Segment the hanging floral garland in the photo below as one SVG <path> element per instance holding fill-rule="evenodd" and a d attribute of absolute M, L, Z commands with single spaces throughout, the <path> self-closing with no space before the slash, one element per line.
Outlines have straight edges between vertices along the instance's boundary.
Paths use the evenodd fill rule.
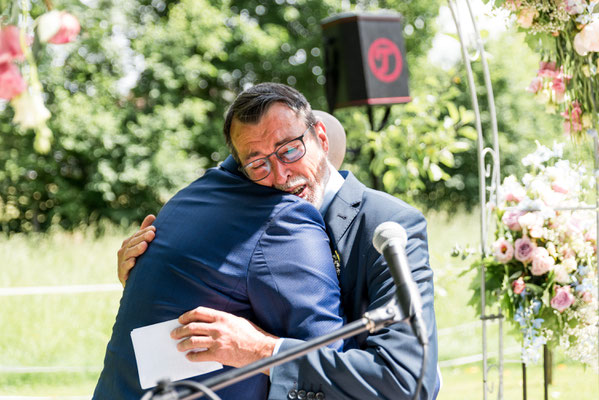
<path fill-rule="evenodd" d="M 597 117 L 599 94 L 599 0 L 495 0 L 495 6 L 507 10 L 515 19 L 517 24 L 526 34 L 528 44 L 536 51 L 540 51 L 543 58 L 537 75 L 527 89 L 547 104 L 548 112 L 560 112 L 564 119 L 564 131 L 576 138 L 582 137 L 585 132 L 593 132 L 597 124 Z"/>
<path fill-rule="evenodd" d="M 31 46 L 36 42 L 42 45 L 60 45 L 74 41 L 79 33 L 80 25 L 76 17 L 65 11 L 53 10 L 53 6 L 49 0 L 44 1 L 48 11 L 35 20 L 30 17 L 31 3 L 27 0 L 9 2 L 0 18 L 0 99 L 8 100 L 14 111 L 13 122 L 23 129 L 33 129 L 36 134 L 34 144 L 35 150 L 43 154 L 49 151 L 52 137 L 52 133 L 46 124 L 51 115 L 44 103 L 43 88 L 38 76 L 36 61 Z"/>

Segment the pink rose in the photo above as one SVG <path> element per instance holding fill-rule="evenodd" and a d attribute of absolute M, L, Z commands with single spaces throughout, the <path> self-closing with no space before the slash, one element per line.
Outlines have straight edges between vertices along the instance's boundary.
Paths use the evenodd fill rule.
<path fill-rule="evenodd" d="M 537 247 L 532 253 L 532 260 L 531 273 L 536 276 L 542 275 L 550 271 L 554 267 L 555 262 L 554 258 L 550 256 L 545 248 L 541 247 Z"/>
<path fill-rule="evenodd" d="M 512 286 L 514 294 L 521 294 L 524 290 L 526 286 L 526 285 L 522 277 L 521 277 L 516 280 L 512 282 Z"/>
<path fill-rule="evenodd" d="M 511 201 L 517 203 L 518 203 L 522 200 L 524 196 L 520 196 L 520 193 L 514 192 L 510 192 L 508 193 L 507 193 L 505 198 L 506 202 L 510 202 Z"/>
<path fill-rule="evenodd" d="M 560 312 L 562 312 L 573 304 L 575 299 L 573 295 L 570 292 L 570 286 L 565 286 L 561 287 L 556 285 L 556 295 L 552 298 L 550 303 L 552 307 Z"/>
<path fill-rule="evenodd" d="M 495 257 L 498 261 L 502 263 L 506 263 L 510 261 L 513 257 L 514 249 L 511 243 L 503 238 L 496 241 L 493 245 L 493 253 Z"/>
<path fill-rule="evenodd" d="M 567 186 L 562 183 L 564 182 L 556 181 L 551 184 L 551 188 L 556 192 L 564 194 L 567 194 L 568 192 Z"/>
<path fill-rule="evenodd" d="M 525 214 L 525 212 L 521 211 L 511 210 L 507 210 L 502 217 L 502 222 L 511 230 L 515 231 L 519 231 L 522 229 L 518 221 L 520 217 L 521 216 Z"/>
<path fill-rule="evenodd" d="M 66 12 L 60 12 L 60 26 L 57 33 L 48 40 L 49 43 L 58 44 L 62 44 L 72 42 L 76 38 L 80 31 L 80 25 L 76 17 Z"/>
<path fill-rule="evenodd" d="M 535 94 L 539 92 L 542 88 L 543 80 L 541 77 L 534 77 L 527 89 L 526 90 L 530 92 Z"/>
<path fill-rule="evenodd" d="M 582 300 L 586 303 L 591 303 L 592 301 L 592 294 L 588 291 L 586 291 L 581 294 L 581 296 Z"/>
<path fill-rule="evenodd" d="M 0 30 L 0 64 L 8 62 L 15 60 L 22 60 L 24 57 L 19 38 L 20 34 L 19 30 L 16 26 L 10 25 Z"/>
<path fill-rule="evenodd" d="M 17 67 L 11 62 L 0 64 L 0 98 L 9 100 L 23 92 L 26 88 L 26 85 Z"/>
<path fill-rule="evenodd" d="M 559 72 L 555 61 L 547 62 L 540 61 L 540 68 L 538 71 L 538 77 L 554 78 L 558 76 Z"/>
<path fill-rule="evenodd" d="M 536 244 L 532 242 L 527 236 L 523 237 L 515 241 L 515 258 L 519 261 L 526 264 L 532 260 L 533 252 L 536 248 Z"/>
<path fill-rule="evenodd" d="M 562 77 L 557 77 L 553 79 L 552 84 L 553 91 L 554 89 L 556 102 L 560 103 L 564 101 L 564 97 L 566 89 L 566 86 L 564 81 Z"/>

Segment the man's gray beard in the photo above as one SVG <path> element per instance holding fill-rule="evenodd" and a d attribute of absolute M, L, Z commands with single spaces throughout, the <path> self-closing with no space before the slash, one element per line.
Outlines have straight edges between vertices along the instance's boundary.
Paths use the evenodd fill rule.
<path fill-rule="evenodd" d="M 323 151 L 323 154 L 318 166 L 315 181 L 312 186 L 313 189 L 312 193 L 307 196 L 305 199 L 313 205 L 318 209 L 321 207 L 324 197 L 324 191 L 330 177 L 330 172 L 329 167 L 326 155 Z"/>
<path fill-rule="evenodd" d="M 274 185 L 275 188 L 283 191 L 287 191 L 292 188 L 302 185 L 306 185 L 312 189 L 308 195 L 304 199 L 313 205 L 317 210 L 322 204 L 326 185 L 330 177 L 330 172 L 326 154 L 323 152 L 317 168 L 315 180 L 313 182 L 304 176 L 300 175 L 293 177 L 284 185 Z"/>

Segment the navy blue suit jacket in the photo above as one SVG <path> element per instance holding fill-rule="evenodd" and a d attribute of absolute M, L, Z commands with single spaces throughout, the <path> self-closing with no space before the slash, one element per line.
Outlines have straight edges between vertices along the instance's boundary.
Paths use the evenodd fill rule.
<path fill-rule="evenodd" d="M 130 333 L 135 328 L 177 318 L 183 313 L 202 305 L 245 317 L 267 331 L 279 336 L 307 339 L 322 335 L 342 326 L 339 285 L 332 260 L 328 239 L 320 213 L 311 205 L 298 197 L 254 184 L 238 174 L 235 163 L 230 156 L 220 168 L 211 169 L 204 176 L 176 194 L 161 210 L 155 222 L 157 234 L 147 251 L 138 261 L 127 282 L 107 349 L 102 372 L 93 399 L 139 399 L 144 393 L 140 386 Z M 268 391 L 268 376 L 261 374 L 217 392 L 224 399 L 266 399 Z M 201 376 L 198 380 L 223 372 L 222 370 Z"/>
<path fill-rule="evenodd" d="M 358 319 L 366 312 L 387 303 L 394 295 L 395 287 L 386 262 L 372 245 L 373 232 L 381 222 L 394 221 L 402 225 L 408 236 L 406 251 L 411 270 L 422 297 L 424 318 L 429 334 L 429 354 L 426 372 L 420 399 L 432 399 L 438 385 L 437 376 L 437 339 L 433 300 L 433 273 L 429 265 L 426 222 L 421 213 L 401 200 L 387 194 L 367 188 L 350 173 L 341 171 L 346 180 L 326 212 L 325 221 L 330 235 L 341 257 L 340 283 L 342 292 L 342 302 L 348 323 Z M 331 349 L 322 349 L 273 369 L 270 399 L 297 398 L 299 391 L 324 393 L 327 400 L 346 399 L 366 400 L 371 399 L 411 399 L 419 376 L 422 358 L 422 350 L 408 323 L 398 323 L 369 335 L 365 334 L 358 338 L 359 349 L 337 352 Z M 279 351 L 284 351 L 300 342 L 293 339 L 285 339 Z"/>

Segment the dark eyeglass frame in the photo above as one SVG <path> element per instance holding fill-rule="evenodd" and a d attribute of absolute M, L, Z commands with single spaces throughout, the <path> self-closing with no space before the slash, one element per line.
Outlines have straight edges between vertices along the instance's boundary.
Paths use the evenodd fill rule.
<path fill-rule="evenodd" d="M 315 124 L 310 124 L 307 128 L 301 135 L 286 142 L 282 144 L 276 149 L 271 153 L 263 157 L 256 159 L 245 165 L 238 168 L 246 177 L 254 182 L 257 182 L 267 178 L 271 174 L 272 170 L 272 165 L 269 159 L 274 154 L 282 163 L 289 164 L 294 163 L 298 161 L 304 157 L 307 151 L 303 138 L 314 125 Z M 285 161 L 278 153 L 283 147 L 297 140 L 299 140 L 302 144 L 304 151 L 300 157 L 293 161 Z M 256 180 L 251 178 L 245 169 L 252 164 L 263 160 L 269 166 L 269 170 L 267 174 L 263 177 Z"/>

